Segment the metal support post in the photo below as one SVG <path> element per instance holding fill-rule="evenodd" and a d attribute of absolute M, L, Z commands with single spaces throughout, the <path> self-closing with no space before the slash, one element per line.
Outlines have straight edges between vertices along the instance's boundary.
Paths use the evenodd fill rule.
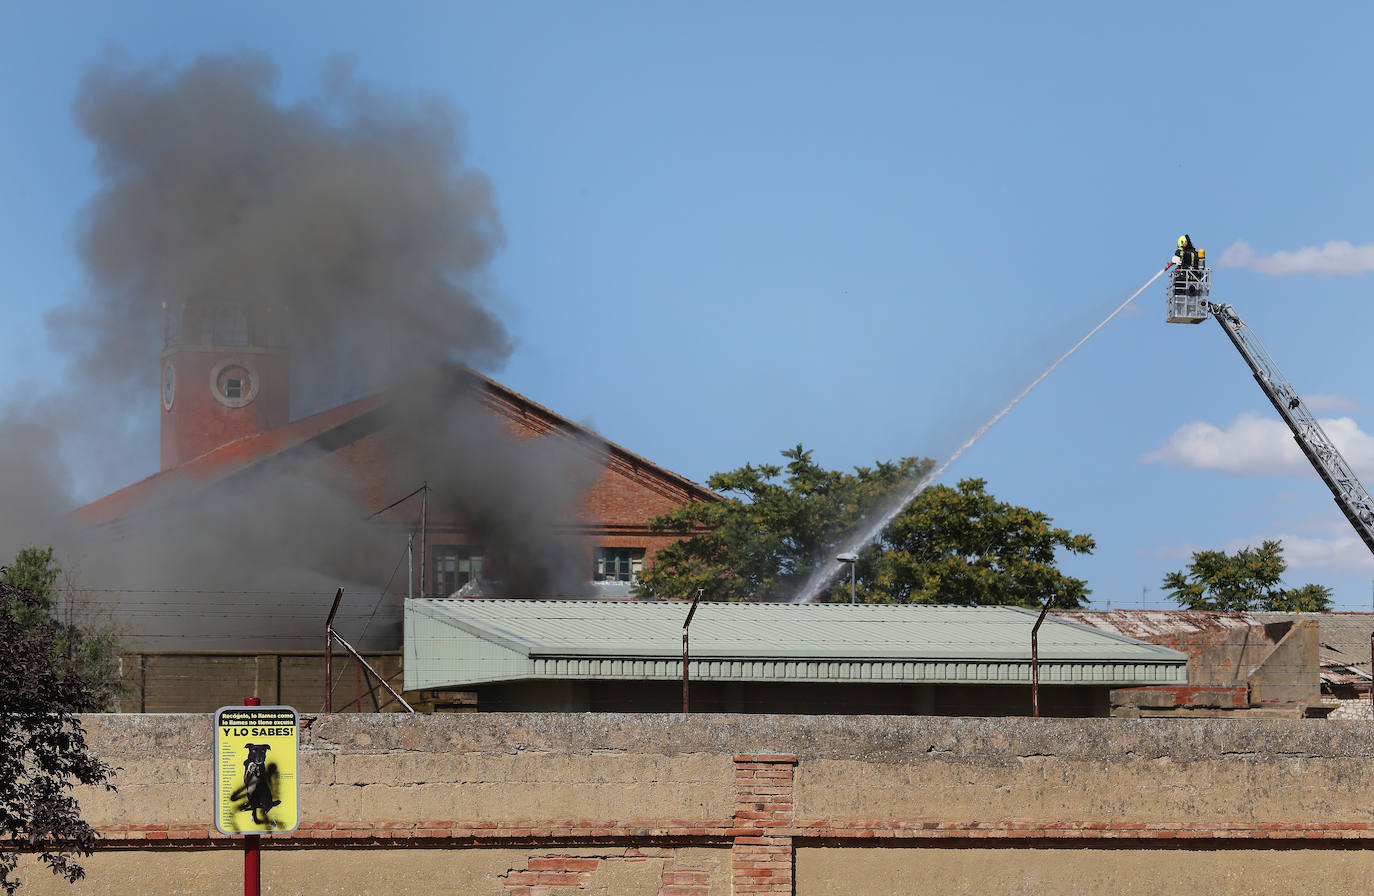
<path fill-rule="evenodd" d="M 260 875 L 261 841 L 260 835 L 250 834 L 244 837 L 244 896 L 260 896 Z M 262 703 L 258 697 L 245 697 L 244 706 L 258 706 Z"/>
<path fill-rule="evenodd" d="M 682 667 L 683 689 L 683 714 L 687 715 L 689 711 L 689 627 L 704 592 L 704 588 L 698 588 L 696 596 L 693 601 L 683 625 L 683 663 Z"/>
<path fill-rule="evenodd" d="M 333 688 L 332 667 L 332 651 L 334 635 L 331 627 L 342 598 L 343 590 L 340 586 L 336 593 L 331 610 L 328 616 L 325 629 L 325 692 L 324 711 L 328 713 L 332 712 L 332 692 Z"/>
<path fill-rule="evenodd" d="M 1051 594 L 1046 601 L 1038 618 L 1032 629 L 1031 640 L 1032 701 L 1033 717 L 1039 718 L 1039 676 L 1038 653 L 1038 631 L 1048 611 L 1054 600 L 1054 594 Z"/>

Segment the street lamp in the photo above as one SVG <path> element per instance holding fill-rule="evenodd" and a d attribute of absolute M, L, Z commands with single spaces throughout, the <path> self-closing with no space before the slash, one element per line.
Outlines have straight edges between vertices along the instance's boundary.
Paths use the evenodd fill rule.
<path fill-rule="evenodd" d="M 853 552 L 844 552 L 835 557 L 838 562 L 849 564 L 851 573 L 851 605 L 855 604 L 855 571 L 858 558 L 858 554 Z"/>

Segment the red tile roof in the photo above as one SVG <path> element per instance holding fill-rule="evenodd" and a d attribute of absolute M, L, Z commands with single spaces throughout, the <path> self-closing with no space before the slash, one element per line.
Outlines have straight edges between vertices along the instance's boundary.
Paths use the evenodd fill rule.
<path fill-rule="evenodd" d="M 73 516 L 84 523 L 97 524 L 112 522 L 146 505 L 159 490 L 174 485 L 208 485 L 314 440 L 385 407 L 389 399 L 388 392 L 379 392 L 278 428 L 233 441 L 168 470 L 162 471 L 73 511 Z M 610 459 L 646 471 L 682 490 L 693 500 L 718 500 L 719 496 L 700 485 L 656 465 L 599 436 L 510 389 L 471 369 L 455 365 L 452 371 L 457 377 L 474 379 L 481 388 L 487 405 L 498 414 L 516 409 L 527 424 L 537 420 L 539 430 L 571 430 L 594 438 L 611 455 Z"/>
<path fill-rule="evenodd" d="M 95 524 L 113 521 L 142 506 L 160 489 L 175 484 L 212 483 L 313 438 L 382 405 L 386 399 L 383 392 L 301 419 L 283 427 L 233 441 L 171 469 L 159 472 L 76 510 L 73 515 L 82 521 Z"/>

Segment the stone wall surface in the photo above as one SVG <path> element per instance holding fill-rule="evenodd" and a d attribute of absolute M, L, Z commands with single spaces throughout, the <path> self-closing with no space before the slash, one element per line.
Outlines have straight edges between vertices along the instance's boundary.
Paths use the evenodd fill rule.
<path fill-rule="evenodd" d="M 300 762 L 302 825 L 297 833 L 264 838 L 263 875 L 267 892 L 360 893 L 491 893 L 506 896 L 772 894 L 1158 892 L 1180 888 L 1197 894 L 1250 892 L 1262 880 L 1268 892 L 1348 893 L 1374 870 L 1374 734 L 1367 724 L 1311 720 L 1152 720 L 729 715 L 513 714 L 339 715 L 309 719 Z M 85 816 L 102 832 L 102 849 L 86 862 L 90 878 L 71 891 L 37 869 L 26 876 L 31 893 L 205 893 L 205 882 L 241 874 L 241 842 L 214 832 L 211 805 L 212 727 L 208 715 L 113 715 L 86 717 L 90 739 L 98 754 L 119 768 L 118 793 L 80 791 Z"/>

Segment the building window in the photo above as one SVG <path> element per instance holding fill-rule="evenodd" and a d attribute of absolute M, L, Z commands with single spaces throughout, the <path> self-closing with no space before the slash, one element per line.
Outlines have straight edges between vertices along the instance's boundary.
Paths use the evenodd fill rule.
<path fill-rule="evenodd" d="M 469 546 L 437 546 L 432 548 L 433 564 L 433 581 L 431 591 L 438 596 L 450 596 L 470 582 L 481 577 L 483 565 L 483 556 L 480 548 Z"/>
<path fill-rule="evenodd" d="M 220 403 L 232 408 L 245 407 L 253 401 L 258 391 L 258 384 L 254 375 L 250 370 L 237 360 L 232 359 L 220 365 L 212 371 L 211 386 L 213 395 Z"/>
<path fill-rule="evenodd" d="M 596 547 L 595 552 L 594 581 L 635 581 L 643 569 L 645 550 L 641 548 L 620 548 Z"/>

